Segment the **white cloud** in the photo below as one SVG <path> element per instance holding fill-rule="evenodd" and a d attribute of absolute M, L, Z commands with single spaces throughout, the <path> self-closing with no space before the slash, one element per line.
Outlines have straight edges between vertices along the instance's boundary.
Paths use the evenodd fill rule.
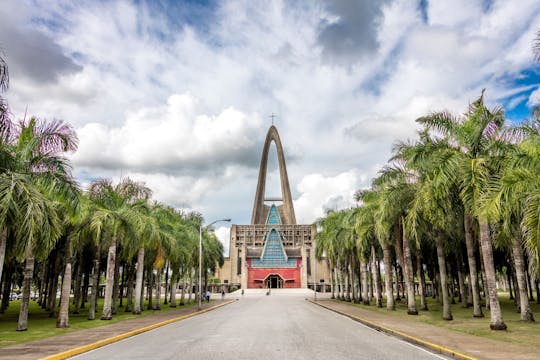
<path fill-rule="evenodd" d="M 125 122 L 119 127 L 112 127 L 99 123 L 89 123 L 79 129 L 80 147 L 73 157 L 74 165 L 97 168 L 119 168 L 176 174 L 222 173 L 224 165 L 231 163 L 245 163 L 253 167 L 253 162 L 249 155 L 260 141 L 261 118 L 255 114 L 245 114 L 231 107 L 214 116 L 204 114 L 199 111 L 196 98 L 188 94 L 176 94 L 169 97 L 165 106 L 149 108 L 142 108 L 137 111 L 127 113 Z"/>
<path fill-rule="evenodd" d="M 289 160 L 287 166 L 299 221 L 308 223 L 323 215 L 325 210 L 353 206 L 353 192 L 365 186 L 387 160 L 393 141 L 415 136 L 415 119 L 431 111 L 447 109 L 461 114 L 485 86 L 488 101 L 494 102 L 530 92 L 530 88 L 516 88 L 511 81 L 532 65 L 531 42 L 540 26 L 540 2 L 526 0 L 518 6 L 508 1 L 494 1 L 486 11 L 483 1 L 428 2 L 428 22 L 424 23 L 417 5 L 407 0 L 396 0 L 384 4 L 379 27 L 373 30 L 379 47 L 363 58 L 342 56 L 351 63 L 335 66 L 323 61 L 319 37 L 321 19 L 338 20 L 321 1 L 293 3 L 279 1 L 257 2 L 235 0 L 217 2 L 206 17 L 191 16 L 188 4 L 182 7 L 189 16 L 143 4 L 121 1 L 79 3 L 75 6 L 59 2 L 33 1 L 17 11 L 20 1 L 10 0 L 5 7 L 16 24 L 23 24 L 51 39 L 51 47 L 76 64 L 76 69 L 47 82 L 14 71 L 7 99 L 16 118 L 22 116 L 28 104 L 29 114 L 66 119 L 78 129 L 81 149 L 73 156 L 77 176 L 84 183 L 100 177 L 130 176 L 147 183 L 154 191 L 155 198 L 168 204 L 199 210 L 209 219 L 231 217 L 234 223 L 249 223 L 256 183 L 257 170 L 270 113 L 277 113 L 276 123 Z M 528 99 L 532 105 L 540 101 L 537 90 Z M 277 173 L 270 172 L 270 181 L 277 182 Z M 269 191 L 276 192 L 278 187 L 269 183 Z"/>
<path fill-rule="evenodd" d="M 215 229 L 215 234 L 219 241 L 223 244 L 224 248 L 224 256 L 229 256 L 229 252 L 230 240 L 229 242 L 230 236 L 230 227 L 222 226 L 220 226 Z"/>
<path fill-rule="evenodd" d="M 323 176 L 319 174 L 314 174 L 306 175 L 296 187 L 300 195 L 294 202 L 295 211 L 298 223 L 312 223 L 319 218 L 323 217 L 328 210 L 337 210 L 351 207 L 355 205 L 354 195 L 357 190 L 366 185 L 366 177 L 361 175 L 357 170 L 352 170 L 333 176 Z"/>

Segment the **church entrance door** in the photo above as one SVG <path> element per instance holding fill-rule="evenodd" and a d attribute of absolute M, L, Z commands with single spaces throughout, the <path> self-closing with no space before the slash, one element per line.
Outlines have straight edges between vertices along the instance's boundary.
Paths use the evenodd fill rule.
<path fill-rule="evenodd" d="M 283 288 L 283 279 L 278 275 L 269 275 L 265 281 L 265 288 Z"/>

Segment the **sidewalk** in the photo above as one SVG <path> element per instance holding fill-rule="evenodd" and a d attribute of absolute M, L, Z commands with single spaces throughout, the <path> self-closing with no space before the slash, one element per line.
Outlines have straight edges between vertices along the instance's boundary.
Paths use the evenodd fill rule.
<path fill-rule="evenodd" d="M 415 343 L 425 347 L 431 347 L 431 351 L 437 351 L 437 346 L 465 355 L 465 356 L 456 355 L 455 358 L 467 359 L 520 360 L 539 359 L 537 349 L 507 342 L 502 342 L 471 335 L 464 334 L 448 330 L 437 326 L 415 321 L 408 321 L 363 309 L 348 303 L 325 299 L 317 301 L 316 304 L 351 318 L 377 330 L 390 333 L 395 336 L 403 338 L 407 341 Z M 422 345 L 421 342 L 429 343 L 435 347 Z"/>
<path fill-rule="evenodd" d="M 158 314 L 124 321 L 109 325 L 102 326 L 89 329 L 79 330 L 60 335 L 26 343 L 5 347 L 0 350 L 0 360 L 10 360 L 14 359 L 23 360 L 38 359 L 106 339 L 169 320 L 188 315 L 194 314 L 198 311 L 196 306 L 190 306 L 181 309 L 165 312 Z M 218 300 L 202 304 L 202 311 L 218 306 L 232 301 L 230 299 L 224 301 Z"/>

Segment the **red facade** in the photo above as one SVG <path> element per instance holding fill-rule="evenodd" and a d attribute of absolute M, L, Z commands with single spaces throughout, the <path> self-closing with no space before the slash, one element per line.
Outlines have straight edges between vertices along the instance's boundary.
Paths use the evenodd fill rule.
<path fill-rule="evenodd" d="M 283 288 L 300 288 L 301 286 L 300 272 L 301 258 L 297 258 L 297 263 L 295 268 L 252 268 L 252 264 L 251 259 L 247 259 L 248 269 L 248 288 L 265 288 L 265 282 L 271 275 L 278 275 L 283 281 Z"/>

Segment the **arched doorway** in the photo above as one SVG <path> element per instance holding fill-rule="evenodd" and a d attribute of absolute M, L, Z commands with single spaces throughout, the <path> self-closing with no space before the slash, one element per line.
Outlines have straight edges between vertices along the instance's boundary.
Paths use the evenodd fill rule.
<path fill-rule="evenodd" d="M 283 288 L 283 284 L 284 282 L 282 277 L 276 274 L 271 274 L 273 275 L 269 275 L 265 280 L 265 288 Z"/>

